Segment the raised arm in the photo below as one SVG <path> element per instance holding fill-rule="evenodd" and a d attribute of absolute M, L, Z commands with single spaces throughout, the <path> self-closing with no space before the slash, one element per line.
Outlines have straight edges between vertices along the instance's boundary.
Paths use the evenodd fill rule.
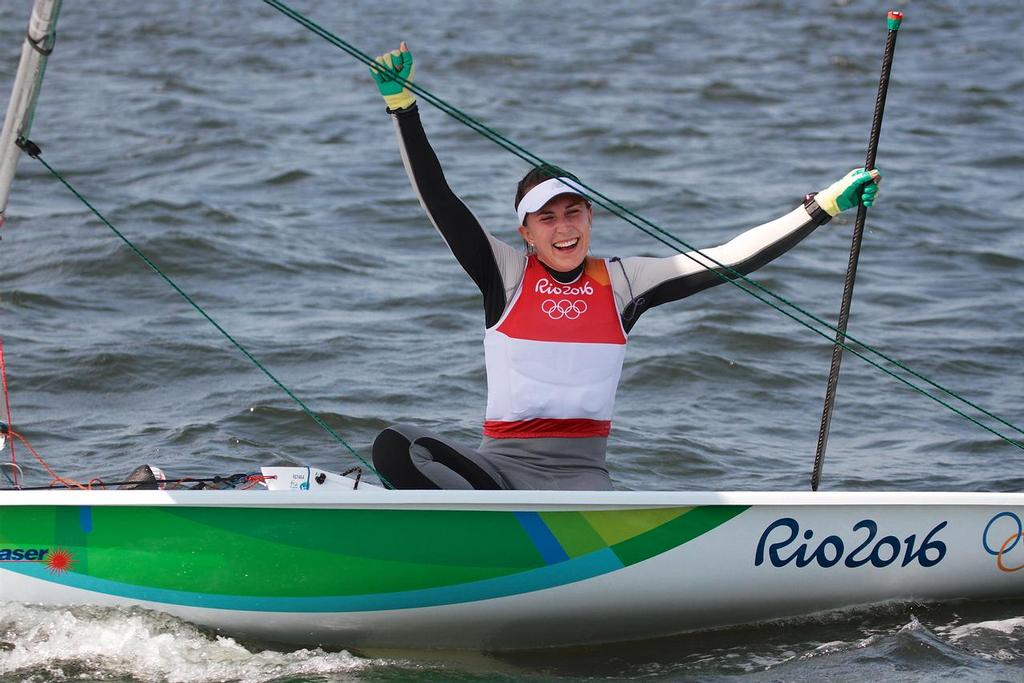
<path fill-rule="evenodd" d="M 862 169 L 856 169 L 821 192 L 809 195 L 802 206 L 773 221 L 751 228 L 723 245 L 666 258 L 626 258 L 611 265 L 610 273 L 625 328 L 629 330 L 643 312 L 655 306 L 681 299 L 716 285 L 737 277 L 735 272 L 745 275 L 758 269 L 786 252 L 841 211 L 856 206 L 859 201 L 870 207 L 877 194 L 880 175 L 877 171 L 866 172 Z"/>
<path fill-rule="evenodd" d="M 511 290 L 518 281 L 523 269 L 524 259 L 520 251 L 496 238 L 486 231 L 472 212 L 449 187 L 438 159 L 430 145 L 422 125 L 414 96 L 408 88 L 394 78 L 394 73 L 411 83 L 413 70 L 412 54 L 403 42 L 400 49 L 377 58 L 378 67 L 370 69 L 395 123 L 402 159 L 410 181 L 429 219 L 441 235 L 460 264 L 483 293 L 487 327 L 493 325 L 500 318 Z"/>

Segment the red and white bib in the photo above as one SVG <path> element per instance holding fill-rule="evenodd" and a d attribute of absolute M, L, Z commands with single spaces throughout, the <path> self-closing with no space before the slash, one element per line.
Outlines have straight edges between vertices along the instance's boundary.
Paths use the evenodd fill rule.
<path fill-rule="evenodd" d="M 605 437 L 609 434 L 615 396 L 624 360 L 626 337 L 615 303 L 606 261 L 588 258 L 579 280 L 569 284 L 558 283 L 533 254 L 528 258 L 522 283 L 512 302 L 496 325 L 486 330 L 484 343 L 488 385 L 488 399 L 484 434 L 490 438 Z"/>

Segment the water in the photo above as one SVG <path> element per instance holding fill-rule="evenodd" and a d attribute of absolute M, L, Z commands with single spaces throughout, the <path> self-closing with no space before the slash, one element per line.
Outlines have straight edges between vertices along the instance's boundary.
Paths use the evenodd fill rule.
<path fill-rule="evenodd" d="M 364 456 L 376 432 L 393 421 L 412 421 L 471 444 L 478 440 L 484 402 L 480 298 L 425 219 L 403 175 L 390 122 L 364 67 L 263 4 L 164 0 L 158 3 L 67 2 L 32 133 L 48 160 L 241 342 Z M 374 55 L 407 39 L 417 58 L 417 82 L 696 246 L 711 246 L 788 209 L 863 160 L 885 34 L 883 4 L 835 2 L 814 7 L 777 1 L 606 3 L 395 2 L 296 2 L 295 7 Z M 40 166 L 26 157 L 19 168 L 0 247 L 0 319 L 16 425 L 61 474 L 118 478 L 143 461 L 193 476 L 251 471 L 259 465 L 305 463 L 340 471 L 354 460 L 139 261 Z M 1024 7 L 1005 2 L 906 3 L 877 161 L 886 176 L 879 204 L 869 213 L 850 332 L 1015 424 L 1024 423 L 1020 325 L 1024 279 L 1024 48 Z M 0 612 L 0 676 L 5 680 L 509 680 L 569 677 L 715 680 L 920 679 L 1018 680 L 1024 663 L 1024 603 L 898 605 L 820 619 L 742 628 L 634 645 L 496 657 L 459 654 L 294 652 L 267 643 L 237 643 L 146 612 L 5 607 Z M 612 477 L 621 489 L 806 489 L 831 349 L 827 342 L 728 285 L 647 314 L 633 332 L 610 445 Z M 822 488 L 836 490 L 1021 490 L 1020 451 L 846 354 Z M 512 196 L 526 165 L 433 109 L 423 119 L 453 187 L 493 232 L 514 240 Z M 853 217 L 842 216 L 756 276 L 767 287 L 830 321 L 838 309 Z M 599 211 L 592 244 L 599 255 L 667 255 L 666 248 Z M 10 91 L 30 2 L 0 5 L 0 93 Z M 33 480 L 48 480 L 20 451 Z"/>

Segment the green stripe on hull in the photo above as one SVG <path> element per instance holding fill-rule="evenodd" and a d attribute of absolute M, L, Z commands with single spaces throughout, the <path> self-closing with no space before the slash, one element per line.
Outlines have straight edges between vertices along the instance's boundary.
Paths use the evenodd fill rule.
<path fill-rule="evenodd" d="M 677 546 L 682 545 L 729 521 L 747 508 L 740 506 L 695 507 L 686 513 L 664 523 L 645 533 L 613 546 L 612 549 L 624 564 L 628 566 L 643 561 Z"/>
<path fill-rule="evenodd" d="M 594 511 L 580 513 L 602 538 L 608 546 L 616 545 L 643 534 L 648 533 L 666 523 L 690 512 L 694 508 L 682 507 L 680 508 L 648 508 L 636 510 L 631 510 L 629 515 L 622 515 L 618 510 Z"/>
<path fill-rule="evenodd" d="M 542 512 L 537 517 L 568 557 L 553 564 L 546 561 L 528 532 L 511 511 L 395 510 L 180 507 L 0 507 L 0 548 L 64 548 L 75 560 L 68 573 L 43 571 L 43 566 L 0 564 L 0 570 L 16 571 L 57 583 L 138 599 L 160 595 L 180 604 L 255 604 L 269 600 L 304 606 L 309 599 L 334 598 L 338 605 L 380 602 L 395 605 L 419 606 L 441 598 L 456 602 L 529 591 L 588 579 L 651 558 L 695 539 L 741 513 L 745 506 Z M 467 589 L 461 601 L 459 586 Z"/>
<path fill-rule="evenodd" d="M 544 512 L 540 516 L 571 559 L 607 547 L 607 543 L 602 538 L 587 521 L 583 514 L 575 512 Z"/>

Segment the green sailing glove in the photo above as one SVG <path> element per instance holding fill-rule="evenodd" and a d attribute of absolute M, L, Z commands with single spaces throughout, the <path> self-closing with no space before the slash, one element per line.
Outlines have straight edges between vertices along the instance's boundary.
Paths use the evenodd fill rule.
<path fill-rule="evenodd" d="M 395 75 L 411 83 L 413 79 L 413 57 L 403 40 L 398 50 L 394 50 L 376 58 L 377 67 L 370 67 L 370 71 L 386 103 L 389 110 L 393 111 L 410 107 L 415 103 L 415 97 L 409 89 L 405 87 L 404 83 L 395 80 Z"/>
<path fill-rule="evenodd" d="M 863 168 L 859 168 L 851 171 L 838 181 L 816 194 L 814 198 L 818 205 L 831 216 L 835 216 L 842 211 L 857 206 L 860 202 L 866 207 L 871 207 L 877 195 L 881 174 L 876 168 L 868 171 Z"/>

